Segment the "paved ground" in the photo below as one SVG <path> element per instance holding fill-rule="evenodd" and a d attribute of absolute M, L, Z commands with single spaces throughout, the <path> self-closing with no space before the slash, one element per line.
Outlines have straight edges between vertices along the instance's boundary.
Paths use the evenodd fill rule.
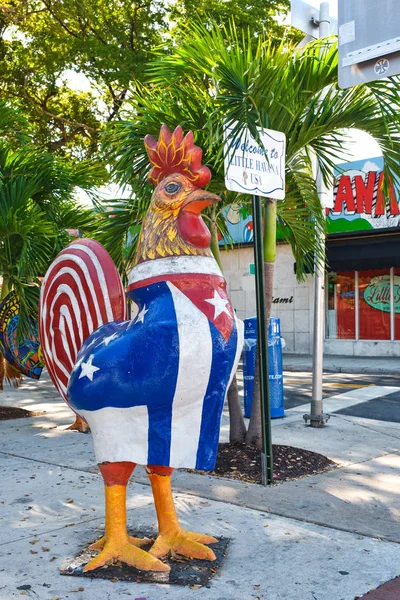
<path fill-rule="evenodd" d="M 287 411 L 287 417 L 273 422 L 273 442 L 302 447 L 323 453 L 339 463 L 339 468 L 330 472 L 266 488 L 261 486 L 180 471 L 175 474 L 174 483 L 179 514 L 184 526 L 232 538 L 226 560 L 210 587 L 195 590 L 170 586 L 88 580 L 60 577 L 58 570 L 90 540 L 100 535 L 104 524 L 103 488 L 93 453 L 91 436 L 64 431 L 65 425 L 71 422 L 71 411 L 57 398 L 50 381 L 30 382 L 17 391 L 7 391 L 0 396 L 0 403 L 46 412 L 39 417 L 0 423 L 0 509 L 0 600 L 9 600 L 23 596 L 38 600 L 98 600 L 120 598 L 156 600 L 186 600 L 191 598 L 213 600 L 354 600 L 400 574 L 400 506 L 398 492 L 400 488 L 400 423 L 344 415 L 340 412 L 399 392 L 391 386 L 372 386 L 350 389 L 326 398 L 326 412 L 336 412 L 324 430 L 305 427 L 302 418 L 305 406 L 299 405 Z M 128 493 L 129 522 L 132 527 L 155 527 L 156 519 L 150 488 L 144 473 L 139 467 Z M 221 439 L 227 439 L 229 423 L 224 413 Z M 371 596 L 371 600 L 394 600 L 391 596 Z"/>

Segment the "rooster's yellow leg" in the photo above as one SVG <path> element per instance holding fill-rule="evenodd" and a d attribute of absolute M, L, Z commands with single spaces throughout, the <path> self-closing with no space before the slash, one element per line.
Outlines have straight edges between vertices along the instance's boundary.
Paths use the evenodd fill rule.
<path fill-rule="evenodd" d="M 127 532 L 126 519 L 126 485 L 134 467 L 134 463 L 107 463 L 99 466 L 105 482 L 106 522 L 105 540 L 101 552 L 83 568 L 85 572 L 93 570 L 119 561 L 142 570 L 151 571 L 169 571 L 169 567 L 153 556 L 131 543 Z M 119 465 L 119 470 L 115 468 Z"/>
<path fill-rule="evenodd" d="M 130 544 L 139 548 L 148 545 L 153 541 L 149 538 L 138 538 L 128 535 L 128 540 Z M 106 536 L 103 536 L 98 540 L 90 545 L 88 549 L 99 551 L 103 549 L 106 543 Z"/>
<path fill-rule="evenodd" d="M 211 536 L 187 531 L 181 527 L 178 520 L 173 499 L 171 484 L 171 476 L 166 474 L 158 474 L 154 472 L 154 468 L 149 466 L 148 469 L 148 475 L 151 483 L 157 514 L 159 529 L 159 533 L 155 542 L 150 551 L 153 556 L 160 558 L 167 556 L 172 551 L 185 557 L 214 561 L 216 558 L 212 549 L 207 547 L 206 544 L 216 543 L 218 540 Z"/>
<path fill-rule="evenodd" d="M 78 431 L 84 433 L 88 433 L 90 432 L 90 428 L 87 422 L 83 419 L 77 415 L 74 423 L 65 429 L 66 431 L 69 430 Z"/>

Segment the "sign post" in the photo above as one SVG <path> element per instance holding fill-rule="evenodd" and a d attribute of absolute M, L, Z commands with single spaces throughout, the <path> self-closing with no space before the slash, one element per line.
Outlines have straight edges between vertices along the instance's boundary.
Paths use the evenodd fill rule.
<path fill-rule="evenodd" d="M 241 136 L 233 141 L 231 134 L 232 128 L 226 128 L 225 133 L 226 144 L 225 153 L 225 183 L 228 190 L 252 195 L 252 204 L 254 240 L 254 265 L 256 289 L 257 323 L 257 337 L 258 341 L 262 431 L 262 452 L 261 457 L 263 486 L 273 483 L 273 463 L 270 406 L 268 367 L 268 326 L 265 308 L 265 292 L 264 269 L 262 205 L 262 197 L 285 199 L 285 135 L 280 132 L 263 129 L 258 130 L 262 146 L 257 142 L 247 129 L 243 128 Z"/>
<path fill-rule="evenodd" d="M 310 413 L 303 416 L 305 422 L 309 420 L 312 427 L 323 427 L 329 417 L 323 414 L 323 358 L 325 319 L 325 295 L 324 291 L 325 281 L 325 273 L 323 268 L 316 268 L 314 275 L 314 311 L 312 382 L 312 396 Z M 292 25 L 302 29 L 306 34 L 318 38 L 324 38 L 335 32 L 337 23 L 330 13 L 330 3 L 325 1 L 311 7 L 303 0 L 291 0 Z M 313 169 L 315 175 L 318 194 L 321 201 L 322 210 L 325 210 L 325 200 L 328 193 L 322 177 L 317 167 L 315 155 Z M 316 232 L 321 244 L 325 245 L 325 232 L 321 229 Z"/>

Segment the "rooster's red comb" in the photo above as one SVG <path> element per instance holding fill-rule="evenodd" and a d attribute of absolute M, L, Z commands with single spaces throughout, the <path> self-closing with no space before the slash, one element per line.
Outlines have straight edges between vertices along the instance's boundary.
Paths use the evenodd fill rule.
<path fill-rule="evenodd" d="M 164 123 L 160 130 L 159 138 L 157 143 L 152 136 L 148 135 L 144 138 L 144 144 L 152 166 L 152 169 L 148 178 L 150 183 L 157 185 L 167 176 L 174 173 L 179 173 L 184 175 L 197 187 L 203 188 L 211 180 L 211 173 L 209 169 L 201 164 L 202 156 L 202 149 L 194 144 L 193 132 L 189 131 L 184 137 L 181 125 L 176 128 L 172 134 Z"/>

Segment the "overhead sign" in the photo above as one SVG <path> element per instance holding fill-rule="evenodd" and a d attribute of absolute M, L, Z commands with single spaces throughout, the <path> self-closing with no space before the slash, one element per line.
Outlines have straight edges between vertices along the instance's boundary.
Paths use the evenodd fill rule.
<path fill-rule="evenodd" d="M 285 159 L 286 137 L 282 132 L 266 129 L 258 129 L 262 145 L 256 141 L 248 130 L 244 129 L 241 136 L 232 140 L 232 127 L 225 128 L 225 185 L 228 190 L 246 194 L 272 198 L 280 200 L 285 198 Z"/>
<path fill-rule="evenodd" d="M 400 12 L 398 8 L 398 0 L 339 0 L 339 26 L 338 30 L 339 38 L 339 64 L 338 75 L 339 85 L 342 89 L 395 75 L 400 73 Z"/>

